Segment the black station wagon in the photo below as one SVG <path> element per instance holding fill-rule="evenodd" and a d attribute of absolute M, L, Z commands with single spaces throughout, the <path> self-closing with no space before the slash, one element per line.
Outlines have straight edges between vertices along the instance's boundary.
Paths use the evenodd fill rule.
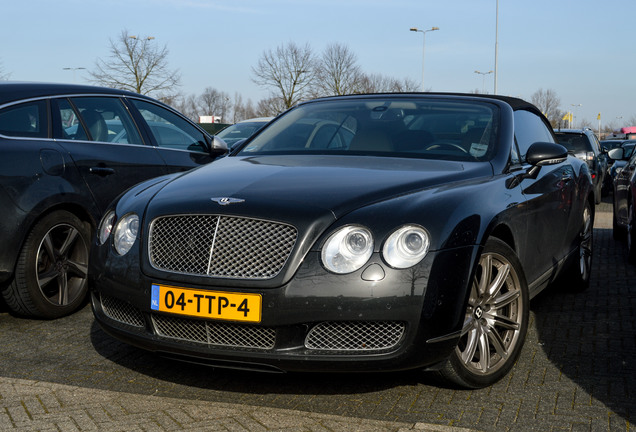
<path fill-rule="evenodd" d="M 0 82 L 0 212 L 2 219 L 0 234 L 3 244 L 0 250 L 0 289 L 7 305 L 15 314 L 46 318 L 54 318 L 73 312 L 86 297 L 88 260 L 92 234 L 103 212 L 114 198 L 134 184 L 153 177 L 189 169 L 212 161 L 219 152 L 212 148 L 212 140 L 204 131 L 176 111 L 153 99 L 129 92 L 111 89 L 76 85 Z"/>
<path fill-rule="evenodd" d="M 548 121 L 535 106 L 515 98 L 441 94 L 386 94 L 327 98 L 303 103 L 282 114 L 223 158 L 184 174 L 173 174 L 139 184 L 117 200 L 104 214 L 90 261 L 92 304 L 96 319 L 106 331 L 126 342 L 174 358 L 217 366 L 268 371 L 382 371 L 412 369 L 433 370 L 459 386 L 480 387 L 494 383 L 512 368 L 525 340 L 531 299 L 561 275 L 578 290 L 589 285 L 593 240 L 594 194 L 588 166 L 557 143 Z"/>

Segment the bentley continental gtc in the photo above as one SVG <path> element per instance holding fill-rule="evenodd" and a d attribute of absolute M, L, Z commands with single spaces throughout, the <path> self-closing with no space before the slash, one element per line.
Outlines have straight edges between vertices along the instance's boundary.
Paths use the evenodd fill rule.
<path fill-rule="evenodd" d="M 216 366 L 269 371 L 393 371 L 411 369 L 432 371 L 455 385 L 470 388 L 489 386 L 510 371 L 522 348 L 528 327 L 530 299 L 557 280 L 583 290 L 590 282 L 594 196 L 589 168 L 557 143 L 549 123 L 536 107 L 519 99 L 493 96 L 428 93 L 348 96 L 319 99 L 294 106 L 222 158 L 184 174 L 170 174 L 134 186 L 108 209 L 100 224 L 89 263 L 93 313 L 103 329 L 120 340 L 167 357 Z"/>

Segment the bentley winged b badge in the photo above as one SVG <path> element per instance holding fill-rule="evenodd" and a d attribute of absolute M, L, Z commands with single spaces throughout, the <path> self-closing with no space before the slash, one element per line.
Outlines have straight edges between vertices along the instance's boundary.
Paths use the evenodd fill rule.
<path fill-rule="evenodd" d="M 237 203 L 241 203 L 245 201 L 244 199 L 235 198 L 227 197 L 222 197 L 218 198 L 215 197 L 211 198 L 211 200 L 223 206 Z"/>

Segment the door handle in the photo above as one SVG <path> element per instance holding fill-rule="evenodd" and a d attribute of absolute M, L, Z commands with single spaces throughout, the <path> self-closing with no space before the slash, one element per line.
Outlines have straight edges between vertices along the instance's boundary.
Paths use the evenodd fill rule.
<path fill-rule="evenodd" d="M 114 174 L 115 170 L 111 168 L 103 167 L 91 167 L 89 170 L 90 173 L 93 174 L 103 177 Z"/>

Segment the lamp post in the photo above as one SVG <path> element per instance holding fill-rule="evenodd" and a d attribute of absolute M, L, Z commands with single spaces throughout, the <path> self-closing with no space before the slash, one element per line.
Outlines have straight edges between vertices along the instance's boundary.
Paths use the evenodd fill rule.
<path fill-rule="evenodd" d="M 72 70 L 73 72 L 73 83 L 77 82 L 76 81 L 76 71 L 79 70 L 83 70 L 87 68 L 81 67 L 64 67 L 63 70 Z"/>
<path fill-rule="evenodd" d="M 425 34 L 428 32 L 439 30 L 439 27 L 433 27 L 427 30 L 421 30 L 415 27 L 411 28 L 410 27 L 410 31 L 417 32 L 419 32 L 423 34 L 423 39 L 422 60 L 422 91 L 425 91 L 424 72 L 424 68 L 425 46 Z"/>
<path fill-rule="evenodd" d="M 575 121 L 574 121 L 576 118 L 576 110 L 577 108 L 582 106 L 582 104 L 571 104 L 572 107 L 574 107 L 574 118 L 572 122 L 571 128 L 575 128 Z"/>
<path fill-rule="evenodd" d="M 496 0 L 496 30 L 495 51 L 495 55 L 494 76 L 494 94 L 497 94 L 497 90 L 498 78 L 497 72 L 498 66 L 498 8 L 499 0 Z"/>
<path fill-rule="evenodd" d="M 482 90 L 484 94 L 486 93 L 485 86 L 485 79 L 486 75 L 493 73 L 493 70 L 491 70 L 487 72 L 481 72 L 477 70 L 475 70 L 474 73 L 482 75 L 483 79 L 483 83 L 482 84 L 483 88 Z"/>

